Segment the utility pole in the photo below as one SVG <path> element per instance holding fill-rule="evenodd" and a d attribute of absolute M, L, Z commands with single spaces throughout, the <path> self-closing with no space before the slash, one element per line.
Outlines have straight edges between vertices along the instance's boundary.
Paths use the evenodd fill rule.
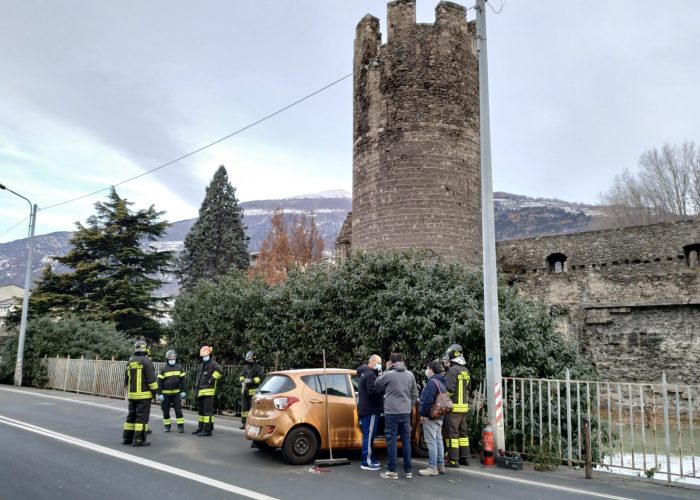
<path fill-rule="evenodd" d="M 503 420 L 502 387 L 498 299 L 493 196 L 488 83 L 488 72 L 485 0 L 476 0 L 476 17 L 479 76 L 480 110 L 481 191 L 482 216 L 483 255 L 484 309 L 487 398 L 489 423 L 493 427 L 495 451 L 505 449 L 505 440 Z"/>
<path fill-rule="evenodd" d="M 23 360 L 24 349 L 28 312 L 28 305 L 31 282 L 35 227 L 36 226 L 37 204 L 32 204 L 29 199 L 13 191 L 0 183 L 0 190 L 6 190 L 27 201 L 30 207 L 29 235 L 28 248 L 24 290 L 18 346 L 14 380 L 14 385 L 20 387 L 22 384 Z"/>

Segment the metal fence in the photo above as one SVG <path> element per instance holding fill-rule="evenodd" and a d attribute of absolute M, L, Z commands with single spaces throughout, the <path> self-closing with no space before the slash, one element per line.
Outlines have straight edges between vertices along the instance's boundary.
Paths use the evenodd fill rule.
<path fill-rule="evenodd" d="M 122 399 L 126 399 L 125 378 L 125 372 L 128 361 L 75 358 L 44 358 L 42 361 L 46 369 L 47 378 L 45 387 L 57 390 Z M 199 364 L 181 364 L 186 374 L 187 395 L 194 394 L 194 386 L 201 367 Z M 238 367 L 224 364 L 222 368 L 227 378 L 237 374 Z M 194 398 L 190 397 L 184 401 L 184 406 L 191 408 L 195 405 Z M 166 363 L 160 362 L 153 362 L 157 374 L 160 369 Z"/>
<path fill-rule="evenodd" d="M 504 412 L 508 449 L 530 455 L 544 446 L 557 453 L 562 462 L 572 466 L 582 464 L 585 458 L 585 446 L 582 425 L 585 417 L 590 421 L 591 444 L 595 466 L 616 472 L 633 471 L 648 477 L 661 476 L 669 481 L 680 478 L 699 478 L 700 456 L 696 456 L 699 447 L 694 431 L 700 411 L 700 386 L 668 384 L 664 374 L 660 383 L 630 383 L 570 380 L 568 369 L 564 380 L 504 377 Z"/>

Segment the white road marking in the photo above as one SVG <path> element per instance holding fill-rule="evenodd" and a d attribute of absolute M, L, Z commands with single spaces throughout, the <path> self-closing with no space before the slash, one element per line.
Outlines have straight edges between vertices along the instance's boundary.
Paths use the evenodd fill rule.
<path fill-rule="evenodd" d="M 508 481 L 523 484 L 551 489 L 589 496 L 614 500 L 635 500 L 632 498 L 612 495 L 559 485 L 514 477 L 496 474 L 472 469 L 460 468 L 455 470 L 450 469 L 448 474 L 456 473 L 460 473 L 484 477 L 496 481 Z M 427 465 L 427 462 L 415 460 L 413 462 L 424 463 Z"/>
<path fill-rule="evenodd" d="M 0 391 L 10 392 L 46 398 L 50 398 L 72 403 L 84 404 L 85 405 L 102 408 L 122 413 L 126 413 L 126 409 L 104 404 L 87 401 L 65 397 L 52 395 L 31 391 L 1 387 L 0 386 Z M 215 422 L 215 428 L 243 434 L 245 432 L 240 429 L 219 424 Z M 150 419 L 157 419 L 162 420 L 162 415 L 152 412 Z M 187 423 L 197 424 L 196 420 L 190 420 L 186 419 Z M 159 410 L 159 406 L 155 404 L 152 406 Z"/>
<path fill-rule="evenodd" d="M 168 473 L 232 493 L 256 500 L 279 500 L 273 497 L 231 484 L 185 470 L 133 455 L 49 430 L 0 415 L 0 423 L 51 438 L 99 453 Z"/>

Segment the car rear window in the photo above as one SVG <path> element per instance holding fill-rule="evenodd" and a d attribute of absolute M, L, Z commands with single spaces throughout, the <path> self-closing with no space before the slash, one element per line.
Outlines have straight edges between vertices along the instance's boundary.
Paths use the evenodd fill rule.
<path fill-rule="evenodd" d="M 331 375 L 327 375 L 328 383 L 328 395 L 332 396 L 349 397 L 353 397 L 348 382 L 348 377 L 343 374 L 333 374 Z M 307 375 L 301 377 L 305 384 L 317 392 L 323 394 L 325 393 L 325 379 L 324 375 Z"/>
<path fill-rule="evenodd" d="M 277 394 L 287 392 L 294 389 L 296 386 L 290 378 L 284 375 L 268 375 L 262 383 L 257 392 L 260 394 Z"/>

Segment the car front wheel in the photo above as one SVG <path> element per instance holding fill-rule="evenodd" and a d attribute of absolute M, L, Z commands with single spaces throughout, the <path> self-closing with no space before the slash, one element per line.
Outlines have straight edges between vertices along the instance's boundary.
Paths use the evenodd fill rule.
<path fill-rule="evenodd" d="M 300 465 L 310 463 L 315 457 L 318 451 L 318 440 L 314 432 L 309 427 L 298 427 L 291 430 L 286 437 L 282 449 L 283 458 L 289 463 L 293 465 Z"/>

